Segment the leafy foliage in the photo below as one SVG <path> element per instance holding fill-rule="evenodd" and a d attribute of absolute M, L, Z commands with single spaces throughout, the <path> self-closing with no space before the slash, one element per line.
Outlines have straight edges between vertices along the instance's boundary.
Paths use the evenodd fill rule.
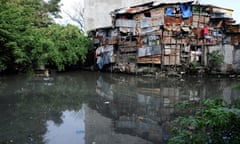
<path fill-rule="evenodd" d="M 224 61 L 224 59 L 222 55 L 219 50 L 217 50 L 213 51 L 211 54 L 210 52 L 209 59 L 209 66 L 211 70 L 216 69 L 220 66 L 220 63 L 221 65 Z"/>
<path fill-rule="evenodd" d="M 173 130 L 174 135 L 169 141 L 170 144 L 176 143 L 180 144 L 209 143 L 209 144 L 214 143 L 224 144 L 229 143 L 236 143 L 240 141 L 240 136 L 239 132 L 240 126 L 240 119 L 239 100 L 231 106 L 222 100 L 207 100 L 202 102 L 200 106 L 202 108 L 196 110 L 194 114 L 180 117 L 175 120 L 175 126 Z"/>
<path fill-rule="evenodd" d="M 66 65 L 75 64 L 79 61 L 83 62 L 86 58 L 87 50 L 87 48 L 91 46 L 91 42 L 87 38 L 83 36 L 77 27 L 70 25 L 65 26 L 67 27 L 62 27 L 58 25 L 51 25 L 51 27 L 47 29 L 46 29 L 45 33 L 50 39 L 54 44 L 53 46 L 49 46 L 48 52 L 49 50 L 49 52 L 47 56 L 49 60 L 61 70 L 64 69 L 65 64 Z"/>
<path fill-rule="evenodd" d="M 221 55 L 219 50 L 215 50 L 217 51 L 213 51 L 210 55 L 210 57 L 209 61 L 212 62 L 219 63 L 223 63 L 223 59 L 224 60 L 222 55 Z"/>
<path fill-rule="evenodd" d="M 240 84 L 236 84 L 232 86 L 233 89 L 237 89 L 240 88 Z"/>
<path fill-rule="evenodd" d="M 201 65 L 197 62 L 195 61 L 191 62 L 190 65 L 191 65 L 193 69 L 195 69 Z"/>
<path fill-rule="evenodd" d="M 45 65 L 50 64 L 55 67 L 59 70 L 64 70 L 65 66 L 75 64 L 79 61 L 84 61 L 87 51 L 87 47 L 91 44 L 89 40 L 82 34 L 78 28 L 70 25 L 66 26 L 62 26 L 54 24 L 53 20 L 49 15 L 50 12 L 51 16 L 58 17 L 59 5 L 59 0 L 52 0 L 48 1 L 48 3 L 42 0 L 16 0 L 8 1 L 0 0 L 0 71 L 6 70 L 6 69 L 22 71 L 35 68 L 39 65 Z"/>

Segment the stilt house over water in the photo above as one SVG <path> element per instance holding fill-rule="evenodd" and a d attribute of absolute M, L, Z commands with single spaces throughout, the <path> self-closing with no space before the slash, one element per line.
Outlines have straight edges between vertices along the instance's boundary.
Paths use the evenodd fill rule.
<path fill-rule="evenodd" d="M 235 21 L 232 17 L 233 10 L 212 5 L 202 5 L 189 0 L 170 0 L 172 1 L 159 2 L 155 1 L 127 8 L 120 8 L 115 10 L 110 13 L 112 17 L 112 27 L 101 28 L 91 31 L 96 49 L 96 63 L 100 69 L 105 69 L 105 68 L 118 71 L 134 73 L 138 71 L 141 66 L 149 66 L 162 69 L 171 67 L 172 68 L 188 68 L 192 65 L 196 65 L 200 67 L 215 67 L 217 71 L 226 72 L 240 72 L 240 25 L 235 23 Z M 224 62 L 217 66 L 210 62 L 214 53 L 219 54 L 222 58 Z"/>

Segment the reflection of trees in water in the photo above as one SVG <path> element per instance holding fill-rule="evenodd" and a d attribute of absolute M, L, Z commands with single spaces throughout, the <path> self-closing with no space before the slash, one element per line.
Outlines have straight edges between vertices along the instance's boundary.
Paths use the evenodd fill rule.
<path fill-rule="evenodd" d="M 63 111 L 70 110 L 77 111 L 81 108 L 83 103 L 88 103 L 92 97 L 92 92 L 86 90 L 88 89 L 91 90 L 89 87 L 89 82 L 84 76 L 78 75 L 70 76 L 72 75 L 63 75 L 59 76 L 47 78 L 39 78 L 35 77 L 26 79 L 22 79 L 18 81 L 18 84 L 14 84 L 10 82 L 5 82 L 5 88 L 1 88 L 2 92 L 7 91 L 4 93 L 8 93 L 8 96 L 4 98 L 6 102 L 7 101 L 15 101 L 14 104 L 9 105 L 1 105 L 1 115 L 0 126 L 0 143 L 12 140 L 18 143 L 44 143 L 42 136 L 46 133 L 46 121 L 51 120 L 59 126 L 62 122 L 61 116 Z M 12 89 L 10 94 L 9 89 Z"/>

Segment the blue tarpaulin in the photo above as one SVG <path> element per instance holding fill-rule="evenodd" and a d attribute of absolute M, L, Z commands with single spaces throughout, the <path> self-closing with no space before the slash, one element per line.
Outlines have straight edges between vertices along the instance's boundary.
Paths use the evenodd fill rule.
<path fill-rule="evenodd" d="M 174 8 L 167 8 L 166 11 L 166 15 L 169 16 L 175 16 L 175 14 L 173 14 Z"/>
<path fill-rule="evenodd" d="M 191 5 L 181 4 L 180 6 L 182 14 L 182 17 L 185 18 L 191 17 L 192 15 Z"/>
<path fill-rule="evenodd" d="M 99 69 L 102 69 L 105 64 L 110 64 L 110 58 L 113 54 L 113 45 L 109 45 L 104 47 L 102 46 L 100 47 L 95 51 L 98 52 L 98 56 L 99 55 L 97 59 L 97 62 Z"/>
<path fill-rule="evenodd" d="M 98 57 L 97 62 L 99 69 L 102 69 L 103 67 L 103 62 L 104 64 L 102 57 Z"/>

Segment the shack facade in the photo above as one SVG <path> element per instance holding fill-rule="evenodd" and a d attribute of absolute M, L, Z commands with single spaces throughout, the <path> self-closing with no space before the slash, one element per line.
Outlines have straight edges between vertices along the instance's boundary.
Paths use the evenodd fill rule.
<path fill-rule="evenodd" d="M 116 71 L 134 73 L 141 71 L 141 67 L 148 66 L 162 69 L 160 70 L 171 68 L 183 70 L 188 69 L 191 65 L 200 68 L 209 68 L 214 71 L 225 72 L 240 72 L 240 25 L 235 24 L 235 21 L 232 17 L 233 10 L 210 5 L 202 5 L 189 0 L 173 0 L 175 1 L 163 2 L 150 2 L 128 8 L 117 9 L 111 12 L 112 20 L 112 27 L 100 28 L 92 31 L 92 35 L 96 49 L 96 63 L 99 69 L 110 69 Z M 211 60 L 216 55 L 222 57 L 223 63 L 220 64 L 212 63 Z"/>

